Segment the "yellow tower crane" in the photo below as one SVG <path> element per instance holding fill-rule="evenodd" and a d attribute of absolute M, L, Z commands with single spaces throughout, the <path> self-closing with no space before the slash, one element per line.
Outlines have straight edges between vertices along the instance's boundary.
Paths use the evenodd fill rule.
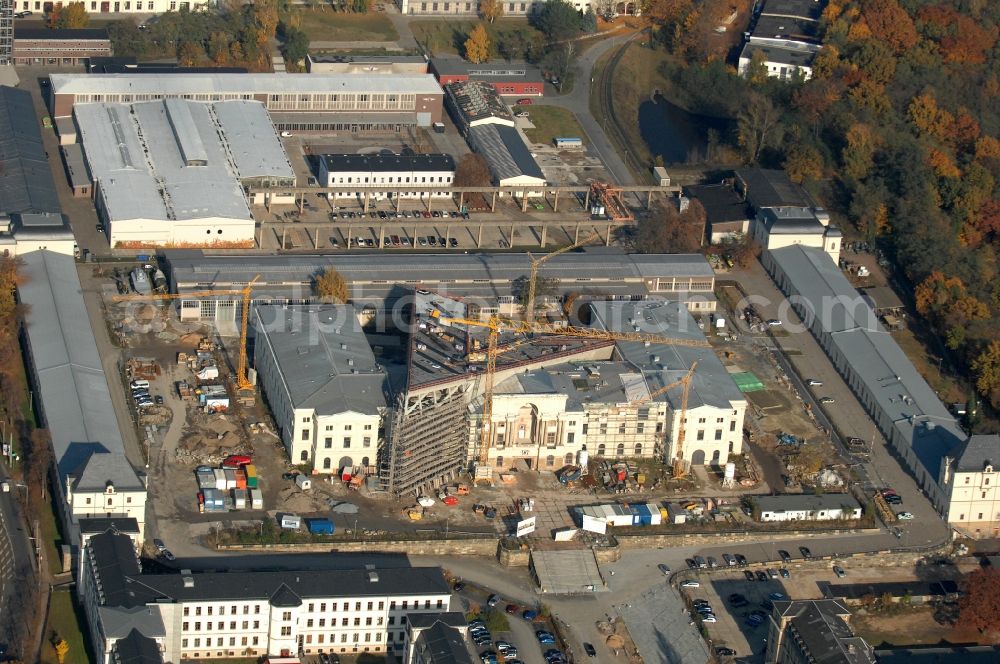
<path fill-rule="evenodd" d="M 650 402 L 669 391 L 679 386 L 683 387 L 680 412 L 680 419 L 675 437 L 674 456 L 672 460 L 674 478 L 680 478 L 687 474 L 687 469 L 683 459 L 686 428 L 687 408 L 691 383 L 694 377 L 698 361 L 695 360 L 686 374 L 681 378 L 650 393 L 644 397 L 629 404 L 638 406 Z"/>
<path fill-rule="evenodd" d="M 505 349 L 498 349 L 498 338 L 501 331 L 516 334 L 532 334 L 584 338 L 596 340 L 627 341 L 646 342 L 704 348 L 712 348 L 707 340 L 678 338 L 640 332 L 611 332 L 602 330 L 569 326 L 561 327 L 552 324 L 506 319 L 493 315 L 486 321 L 442 316 L 440 312 L 435 310 L 430 315 L 443 323 L 453 325 L 465 325 L 489 330 L 487 344 L 482 425 L 478 458 L 480 467 L 488 467 L 488 454 L 492 440 L 491 435 L 494 384 L 497 358 Z"/>
<path fill-rule="evenodd" d="M 211 297 L 222 295 L 240 295 L 242 304 L 238 363 L 236 375 L 237 387 L 240 391 L 253 390 L 253 386 L 248 377 L 247 337 L 248 333 L 250 301 L 254 284 L 261 278 L 257 275 L 241 289 L 198 291 L 179 294 L 117 295 L 112 297 L 112 301 L 174 300 L 184 298 Z"/>
<path fill-rule="evenodd" d="M 601 239 L 600 233 L 594 232 L 585 238 L 565 247 L 559 249 L 537 259 L 532 257 L 530 253 L 528 255 L 531 265 L 529 278 L 527 286 L 528 291 L 525 301 L 525 305 L 524 316 L 526 320 L 533 320 L 534 316 L 534 310 L 538 273 L 539 269 L 542 264 L 550 259 L 580 247 L 596 239 Z"/>

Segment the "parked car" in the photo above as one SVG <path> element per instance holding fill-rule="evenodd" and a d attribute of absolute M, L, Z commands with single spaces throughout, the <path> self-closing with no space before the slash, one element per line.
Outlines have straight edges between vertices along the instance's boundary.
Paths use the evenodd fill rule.
<path fill-rule="evenodd" d="M 790 554 L 785 550 L 778 550 L 778 554 L 783 563 L 788 563 L 791 559 Z"/>
<path fill-rule="evenodd" d="M 509 615 L 516 615 L 520 609 L 519 605 L 513 604 L 508 604 L 505 608 L 505 612 Z"/>
<path fill-rule="evenodd" d="M 738 566 L 742 567 L 746 567 L 748 564 L 747 558 L 741 554 L 735 554 L 735 556 Z"/>
<path fill-rule="evenodd" d="M 790 578 L 790 571 L 786 568 L 782 567 L 779 571 L 780 574 L 783 579 L 787 579 Z"/>
<path fill-rule="evenodd" d="M 693 580 L 688 580 L 681 583 L 681 588 L 700 588 L 700 582 Z"/>
<path fill-rule="evenodd" d="M 768 581 L 768 576 L 766 572 L 762 570 L 758 570 L 756 573 L 756 577 L 757 581 L 764 582 Z"/>
<path fill-rule="evenodd" d="M 901 512 L 896 515 L 897 519 L 902 520 L 914 520 L 914 515 L 909 512 Z"/>
<path fill-rule="evenodd" d="M 487 600 L 487 605 L 490 607 L 494 607 L 498 604 L 500 600 L 500 596 L 496 594 L 491 594 Z"/>
<path fill-rule="evenodd" d="M 838 565 L 834 565 L 832 569 L 835 574 L 838 578 L 842 578 L 846 577 L 846 573 L 843 568 Z"/>
<path fill-rule="evenodd" d="M 156 405 L 164 405 L 164 399 L 162 395 L 156 395 L 154 399 Z"/>
<path fill-rule="evenodd" d="M 812 555 L 811 550 L 807 547 L 801 546 L 798 548 L 804 559 L 811 559 Z"/>
<path fill-rule="evenodd" d="M 522 98 L 517 100 L 517 105 L 532 105 L 533 103 L 532 99 L 528 98 Z"/>
<path fill-rule="evenodd" d="M 161 553 L 166 550 L 166 546 L 162 540 L 157 538 L 153 538 L 153 544 L 157 551 Z"/>
<path fill-rule="evenodd" d="M 768 595 L 768 599 L 772 601 L 779 601 L 787 599 L 787 598 L 783 593 L 777 592 L 773 592 Z"/>
<path fill-rule="evenodd" d="M 771 319 L 767 320 L 767 325 L 770 326 L 782 326 L 782 321 L 781 321 L 777 319 Z"/>
<path fill-rule="evenodd" d="M 728 596 L 728 601 L 735 607 L 741 607 L 746 605 L 748 601 L 745 596 L 739 593 L 734 593 Z"/>
<path fill-rule="evenodd" d="M 158 554 L 164 559 L 169 562 L 176 561 L 176 556 L 171 552 L 165 548 Z"/>
<path fill-rule="evenodd" d="M 531 621 L 535 619 L 538 615 L 537 611 L 526 609 L 520 616 L 525 620 Z"/>
<path fill-rule="evenodd" d="M 592 644 L 588 642 L 584 642 L 583 647 L 586 654 L 590 657 L 596 657 L 596 650 Z"/>
<path fill-rule="evenodd" d="M 819 380 L 815 379 L 809 379 L 806 381 L 808 386 L 815 387 L 819 387 L 823 386 L 823 382 Z"/>
<path fill-rule="evenodd" d="M 717 559 L 711 556 L 710 556 L 708 557 L 707 558 L 707 563 L 709 568 L 713 568 L 713 569 L 718 567 Z"/>
<path fill-rule="evenodd" d="M 453 590 L 456 592 L 461 592 L 465 587 L 465 583 L 461 581 L 456 581 L 453 585 Z"/>
<path fill-rule="evenodd" d="M 293 481 L 297 478 L 298 473 L 294 472 L 287 472 L 282 474 L 281 478 L 284 480 Z"/>
<path fill-rule="evenodd" d="M 737 564 L 736 558 L 730 553 L 723 554 L 723 558 L 727 565 L 731 567 L 732 566 L 736 566 Z"/>
<path fill-rule="evenodd" d="M 745 578 L 747 581 L 751 581 L 751 582 L 755 580 L 755 576 L 753 572 L 749 570 L 745 570 L 744 572 Z"/>
<path fill-rule="evenodd" d="M 715 649 L 716 655 L 723 657 L 730 657 L 736 655 L 736 651 L 731 648 L 723 646 L 717 646 Z"/>
<path fill-rule="evenodd" d="M 713 614 L 708 614 L 701 617 L 701 621 L 704 623 L 718 623 L 716 616 Z"/>
<path fill-rule="evenodd" d="M 555 644 L 555 639 L 554 635 L 550 632 L 544 631 L 536 631 L 536 638 L 540 644 Z"/>
<path fill-rule="evenodd" d="M 658 568 L 661 573 L 665 575 L 669 575 L 671 571 L 669 566 L 665 565 L 667 564 L 660 564 L 659 563 Z"/>

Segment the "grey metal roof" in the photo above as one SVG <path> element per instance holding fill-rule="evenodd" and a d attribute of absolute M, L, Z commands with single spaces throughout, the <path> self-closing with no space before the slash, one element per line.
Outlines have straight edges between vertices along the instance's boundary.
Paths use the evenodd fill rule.
<path fill-rule="evenodd" d="M 764 14 L 758 18 L 752 33 L 752 37 L 767 39 L 783 39 L 808 42 L 818 42 L 818 21 L 810 19 L 804 19 L 787 16 L 777 16 Z"/>
<path fill-rule="evenodd" d="M 131 577 L 134 583 L 143 585 L 155 596 L 166 602 L 248 600 L 268 601 L 282 585 L 299 598 L 336 597 L 355 597 L 395 595 L 403 596 L 448 595 L 451 591 L 439 567 L 403 567 L 399 568 L 381 568 L 374 570 L 378 580 L 374 581 L 366 569 L 337 570 L 257 571 L 247 573 L 243 571 L 194 573 L 190 575 L 172 574 L 148 574 Z M 194 580 L 190 587 L 185 586 L 185 577 Z"/>
<path fill-rule="evenodd" d="M 78 467 L 93 450 L 124 452 L 124 446 L 111 400 L 110 391 L 84 302 L 74 257 L 43 250 L 23 254 L 23 273 L 27 280 L 18 287 L 20 301 L 27 305 L 26 334 L 38 392 L 42 406 L 42 418 L 51 435 L 56 462 L 62 475 Z"/>
<path fill-rule="evenodd" d="M 155 73 L 125 74 L 50 74 L 52 94 L 130 94 L 134 95 L 237 94 L 253 95 L 257 94 L 361 92 L 382 93 L 443 94 L 434 76 L 427 74 L 394 74 L 369 77 L 350 74 L 225 73 L 185 73 L 161 74 Z"/>
<path fill-rule="evenodd" d="M 874 406 L 913 449 L 917 457 L 932 478 L 937 479 L 941 458 L 967 437 L 956 421 L 890 335 L 880 324 L 865 300 L 851 285 L 823 249 L 794 245 L 770 251 L 771 257 L 792 286 L 801 306 L 819 313 L 821 328 L 830 334 L 830 342 L 847 363 L 849 371 L 862 382 L 875 401 Z"/>
<path fill-rule="evenodd" d="M 649 388 L 646 376 L 629 363 L 612 361 L 579 361 L 560 364 L 533 371 L 518 374 L 497 385 L 495 389 L 495 394 L 561 394 L 567 396 L 567 409 L 574 411 L 584 410 L 588 404 L 625 404 L 647 397 L 653 390 Z M 670 400 L 667 395 L 660 395 L 653 401 L 662 402 Z"/>
<path fill-rule="evenodd" d="M 79 143 L 74 143 L 61 147 L 71 185 L 74 188 L 88 185 L 92 183 L 92 179 L 86 165 L 83 152 L 83 146 Z"/>
<path fill-rule="evenodd" d="M 431 613 L 421 613 L 415 614 L 411 617 L 408 617 L 407 624 L 415 628 L 425 628 L 430 627 L 436 624 L 441 624 L 450 627 L 456 627 L 467 628 L 468 624 L 463 613 L 456 611 L 451 612 Z"/>
<path fill-rule="evenodd" d="M 426 664 L 471 664 L 475 661 L 471 655 L 462 631 L 455 626 L 436 621 L 431 626 L 421 630 L 414 644 L 414 650 L 417 655 L 417 660 Z"/>
<path fill-rule="evenodd" d="M 787 234 L 820 233 L 824 232 L 824 226 L 811 209 L 802 207 L 767 207 L 759 210 L 758 214 L 769 234 Z"/>
<path fill-rule="evenodd" d="M 510 296 L 512 281 L 530 273 L 530 258 L 522 253 L 476 254 L 405 254 L 399 253 L 291 256 L 257 256 L 252 263 L 242 257 L 227 255 L 207 255 L 200 251 L 168 251 L 162 252 L 169 264 L 172 283 L 178 291 L 211 288 L 225 289 L 244 284 L 260 274 L 256 292 L 262 296 L 273 288 L 291 289 L 297 283 L 304 293 L 313 276 L 328 267 L 334 268 L 351 284 L 353 298 L 403 285 L 409 288 L 425 287 L 460 294 L 488 291 Z M 616 250 L 595 252 L 571 252 L 553 257 L 540 268 L 539 275 L 559 280 L 559 288 L 585 291 L 592 287 L 604 292 L 617 286 L 622 293 L 647 291 L 643 279 L 662 277 L 711 277 L 714 273 L 703 255 L 629 254 Z"/>
<path fill-rule="evenodd" d="M 805 510 L 836 510 L 846 506 L 852 510 L 860 507 L 856 499 L 848 494 L 825 493 L 820 495 L 806 494 L 766 495 L 754 497 L 762 512 L 779 512 Z"/>
<path fill-rule="evenodd" d="M 818 664 L 873 664 L 875 660 L 871 646 L 854 634 L 846 620 L 851 614 L 838 600 L 826 600 L 798 600 L 791 602 L 780 601 L 774 603 L 776 612 L 783 617 L 790 619 L 789 631 L 793 634 L 786 634 L 783 638 L 795 640 L 801 650 L 805 651 L 808 661 Z"/>
<path fill-rule="evenodd" d="M 770 45 L 754 42 L 748 42 L 744 47 L 740 55 L 741 59 L 751 60 L 756 52 L 762 52 L 765 62 L 769 62 L 786 65 L 792 67 L 806 68 L 810 67 L 816 55 L 815 50 L 794 42 L 786 42 L 783 46 Z"/>
<path fill-rule="evenodd" d="M 133 628 L 125 638 L 116 640 L 113 646 L 111 660 L 114 664 L 162 664 L 163 659 L 156 641 L 140 633 L 138 629 Z"/>
<path fill-rule="evenodd" d="M 648 391 L 652 392 L 685 376 L 693 362 L 698 361 L 694 378 L 690 385 L 688 407 L 695 408 L 704 405 L 728 409 L 735 403 L 745 403 L 746 398 L 712 349 L 668 344 L 652 344 L 647 346 L 642 342 L 618 341 L 615 346 L 622 358 L 633 365 L 645 378 Z M 681 339 L 704 340 L 704 335 L 684 303 L 667 301 L 629 302 L 596 301 L 590 303 L 593 327 L 620 332 L 640 331 Z M 675 411 L 680 407 L 682 389 L 667 391 L 665 399 Z"/>
<path fill-rule="evenodd" d="M 455 170 L 454 158 L 450 155 L 441 153 L 425 154 L 365 154 L 349 153 L 347 154 L 324 154 L 319 156 L 325 163 L 328 170 L 332 172 L 345 171 L 396 172 L 403 171 L 431 171 L 438 172 Z"/>
<path fill-rule="evenodd" d="M 258 102 L 239 102 L 247 112 L 257 114 L 249 123 L 261 123 L 266 129 L 249 131 L 246 124 L 232 119 L 239 107 L 223 111 L 238 132 L 234 137 L 240 157 L 233 156 L 222 124 L 217 118 L 215 106 L 225 107 L 229 102 L 214 104 L 169 99 L 135 104 L 77 104 L 74 110 L 91 175 L 100 183 L 104 204 L 113 222 L 132 219 L 183 220 L 211 217 L 251 219 L 251 214 L 235 168 L 240 163 L 251 173 L 258 170 L 286 173 L 290 166 L 280 146 L 266 113 Z M 253 157 L 250 140 L 260 142 L 260 155 Z M 279 157 L 280 163 L 263 164 L 258 160 Z"/>
<path fill-rule="evenodd" d="M 145 602 L 137 602 L 132 594 L 128 591 L 127 576 L 140 574 L 140 566 L 132 540 L 128 535 L 107 531 L 91 537 L 86 546 L 86 552 L 92 569 L 100 583 L 100 591 L 99 604 L 107 606 L 129 608 L 139 606 Z"/>
<path fill-rule="evenodd" d="M 19 213 L 11 215 L 12 226 L 14 236 L 18 238 L 46 239 L 55 240 L 73 240 L 74 235 L 66 217 L 59 213 L 45 212 L 43 213 Z"/>
<path fill-rule="evenodd" d="M 293 407 L 315 409 L 320 416 L 351 411 L 367 414 L 378 414 L 386 405 L 385 392 L 387 388 L 386 373 L 376 362 L 370 346 L 362 330 L 354 307 L 350 305 L 305 305 L 301 306 L 258 306 L 254 308 L 254 325 L 257 341 L 274 359 L 281 372 L 285 390 Z"/>
<path fill-rule="evenodd" d="M 131 490 L 143 490 L 144 487 L 131 464 L 123 453 L 107 453 L 95 452 L 81 466 L 72 472 L 74 479 L 73 488 L 74 492 L 86 491 L 90 492 L 99 491 L 103 492 L 107 486 L 113 485 L 116 491 Z"/>
<path fill-rule="evenodd" d="M 85 534 L 102 533 L 110 530 L 114 532 L 126 534 L 139 534 L 139 528 L 137 519 L 133 517 L 83 517 L 79 519 L 79 529 L 81 534 Z"/>
<path fill-rule="evenodd" d="M 229 101 L 213 103 L 211 108 L 218 123 L 221 128 L 228 154 L 232 157 L 238 177 L 242 179 L 268 177 L 284 178 L 294 181 L 295 173 L 275 130 L 267 111 L 261 103 L 248 101 Z"/>
<path fill-rule="evenodd" d="M 359 64 L 371 63 L 376 64 L 409 63 L 426 63 L 425 57 L 421 55 L 404 55 L 400 54 L 386 55 L 359 55 L 336 53 L 311 53 L 307 56 L 309 61 L 320 63 L 336 63 Z"/>
<path fill-rule="evenodd" d="M 506 180 L 524 177 L 536 178 L 540 184 L 544 184 L 545 178 L 540 168 L 516 128 L 492 123 L 472 126 L 468 131 L 468 137 L 471 147 L 485 158 L 497 183 L 502 184 Z"/>
<path fill-rule="evenodd" d="M 744 190 L 744 195 L 749 203 L 756 209 L 767 207 L 812 207 L 814 203 L 805 190 L 799 185 L 792 182 L 785 171 L 781 170 L 754 168 L 736 170 L 736 176 Z"/>
<path fill-rule="evenodd" d="M 482 63 L 471 63 L 458 56 L 446 55 L 435 55 L 431 61 L 431 65 L 438 74 L 448 76 L 467 76 L 473 80 L 501 81 L 542 82 L 543 78 L 541 70 L 536 66 L 523 61 L 494 60 Z"/>
<path fill-rule="evenodd" d="M 60 212 L 60 205 L 43 143 L 38 121 L 30 92 L 6 86 L 0 86 L 0 212 L 8 214 L 18 212 Z"/>
<path fill-rule="evenodd" d="M 705 209 L 707 221 L 710 225 L 732 221 L 745 221 L 751 218 L 747 203 L 742 198 L 729 184 L 712 184 L 688 186 L 684 188 L 688 196 L 699 201 Z"/>
<path fill-rule="evenodd" d="M 996 468 L 1000 468 L 1000 434 L 980 434 L 971 436 L 962 446 L 956 455 L 956 472 L 982 472 L 988 464 Z"/>

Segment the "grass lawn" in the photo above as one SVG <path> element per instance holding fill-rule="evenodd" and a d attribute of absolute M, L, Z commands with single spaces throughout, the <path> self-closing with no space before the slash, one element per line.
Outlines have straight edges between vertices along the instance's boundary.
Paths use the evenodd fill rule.
<path fill-rule="evenodd" d="M 555 137 L 569 138 L 581 138 L 586 145 L 587 138 L 574 114 L 569 110 L 561 107 L 537 105 L 523 107 L 530 113 L 529 121 L 535 125 L 535 129 L 526 129 L 525 133 L 532 142 L 552 145 Z"/>
<path fill-rule="evenodd" d="M 77 610 L 77 605 L 73 593 L 67 590 L 54 590 L 52 594 L 47 618 L 41 655 L 41 664 L 58 664 L 55 651 L 51 644 L 51 638 L 53 631 L 68 642 L 69 649 L 64 660 L 65 664 L 85 664 L 90 661 L 86 648 L 84 635 L 80 627 L 86 623 L 82 611 Z"/>
<path fill-rule="evenodd" d="M 417 42 L 422 45 L 433 55 L 449 54 L 462 55 L 464 43 L 472 29 L 482 21 L 475 19 L 469 20 L 450 20 L 446 21 L 434 20 L 414 21 L 410 23 L 410 28 Z M 493 46 L 496 51 L 496 43 L 515 33 L 521 33 L 524 44 L 543 38 L 543 34 L 528 24 L 527 19 L 500 19 L 491 24 L 485 24 L 493 39 Z"/>
<path fill-rule="evenodd" d="M 363 14 L 344 13 L 327 10 L 307 10 L 300 11 L 301 21 L 301 28 L 309 37 L 311 41 L 395 41 L 400 37 L 386 14 L 374 12 Z"/>
<path fill-rule="evenodd" d="M 52 503 L 50 491 L 50 500 L 46 503 L 46 507 L 42 512 L 39 519 L 39 525 L 44 546 L 44 552 L 48 562 L 49 570 L 53 573 L 57 573 L 70 570 L 63 570 L 60 550 L 63 540 L 59 530 L 57 519 Z"/>

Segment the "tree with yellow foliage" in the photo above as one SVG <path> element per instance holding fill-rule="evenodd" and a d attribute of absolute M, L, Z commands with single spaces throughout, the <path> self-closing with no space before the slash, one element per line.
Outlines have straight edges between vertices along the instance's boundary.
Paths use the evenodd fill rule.
<path fill-rule="evenodd" d="M 485 62 L 489 59 L 490 51 L 490 37 L 484 25 L 480 23 L 472 30 L 464 44 L 465 58 L 470 62 L 476 64 Z"/>

